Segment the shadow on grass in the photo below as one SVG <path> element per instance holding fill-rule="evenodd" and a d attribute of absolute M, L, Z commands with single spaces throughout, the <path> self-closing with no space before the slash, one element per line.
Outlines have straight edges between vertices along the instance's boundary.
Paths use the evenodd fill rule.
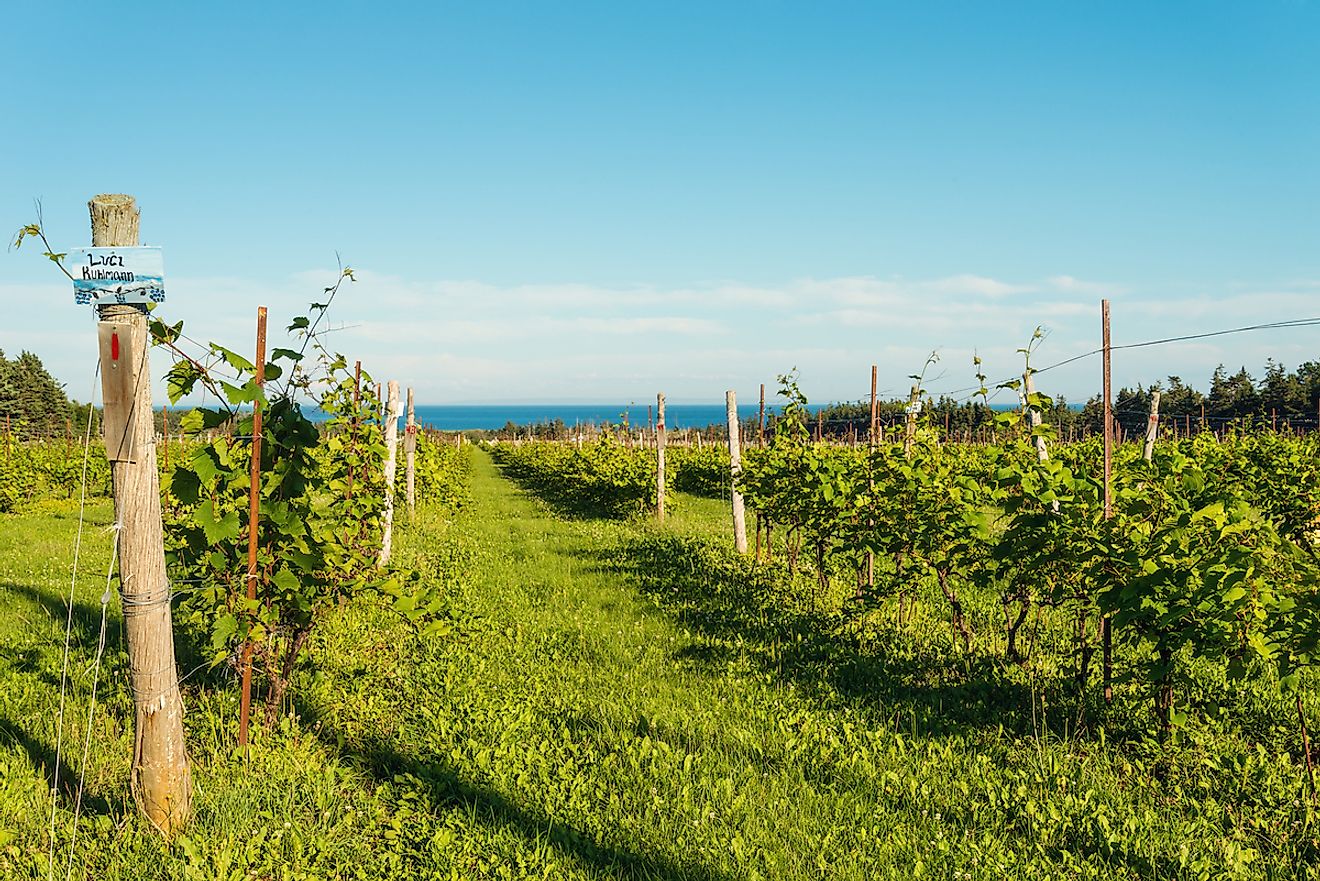
<path fill-rule="evenodd" d="M 95 655 L 101 632 L 102 610 L 100 603 L 74 599 L 71 615 L 66 605 L 67 596 L 54 596 L 36 586 L 11 582 L 0 583 L 0 595 L 7 593 L 41 607 L 60 625 L 61 641 L 47 648 L 29 646 L 24 648 L 0 647 L 0 664 L 7 664 L 16 678 L 39 682 L 51 690 L 52 701 L 57 700 L 62 683 L 59 668 L 63 653 L 62 632 L 66 616 L 70 626 L 70 669 L 89 662 Z M 53 785 L 57 768 L 60 787 L 71 809 L 76 792 L 77 776 L 65 759 L 72 754 L 70 732 L 78 742 L 84 733 L 66 717 L 66 745 L 58 761 L 53 746 L 11 720 L 0 716 L 0 740 L 9 740 L 26 752 L 36 771 L 46 778 L 48 786 Z M 106 610 L 106 642 L 99 675 L 98 714 L 106 712 L 113 696 L 127 690 L 122 623 L 117 595 Z M 217 676 L 204 669 L 204 656 L 198 643 L 176 628 L 176 661 L 181 671 L 192 670 L 199 673 L 189 680 L 191 687 L 205 689 L 224 685 Z M 122 813 L 123 807 L 100 795 L 94 796 L 84 791 L 83 814 Z M 56 704 L 52 703 L 49 717 L 52 736 L 55 725 Z M 73 684 L 71 679 L 66 685 L 72 702 Z M 53 668 L 50 654 L 54 653 Z"/>
<path fill-rule="evenodd" d="M 644 506 L 640 503 L 622 496 L 614 485 L 604 481 L 594 483 L 562 480 L 554 481 L 546 479 L 541 475 L 510 462 L 502 462 L 497 459 L 496 464 L 499 474 L 528 496 L 537 500 L 559 519 L 580 521 L 589 520 L 626 520 L 644 513 Z"/>
<path fill-rule="evenodd" d="M 676 658 L 717 674 L 741 663 L 819 694 L 832 692 L 890 716 L 897 727 L 913 726 L 924 733 L 949 734 L 967 733 L 972 729 L 1003 729 L 1025 733 L 1031 730 L 1033 696 L 1028 684 L 1015 680 L 1002 662 L 982 653 L 964 654 L 936 641 L 914 637 L 891 623 L 876 624 L 864 639 L 841 616 L 812 609 L 813 586 L 801 585 L 798 594 L 784 587 L 785 573 L 752 563 L 695 540 L 646 530 L 606 553 L 589 555 L 595 568 L 623 577 L 703 639 L 678 650 Z"/>
<path fill-rule="evenodd" d="M 35 772 L 45 779 L 48 790 L 54 787 L 57 773 L 61 791 L 66 799 L 65 804 L 71 810 L 77 794 L 78 776 L 72 767 L 65 760 L 65 755 L 57 757 L 54 749 L 49 745 L 7 718 L 0 717 L 0 741 L 9 741 L 20 747 L 28 756 Z M 89 816 L 111 813 L 113 807 L 108 799 L 101 795 L 93 795 L 84 790 L 82 813 Z"/>
<path fill-rule="evenodd" d="M 533 806 L 520 804 L 492 788 L 465 780 L 460 770 L 440 755 L 408 755 L 382 739 L 357 741 L 337 733 L 328 724 L 318 723 L 316 710 L 302 706 L 298 714 L 309 731 L 314 731 L 327 748 L 336 752 L 346 764 L 362 768 L 383 784 L 405 775 L 423 784 L 432 803 L 458 808 L 492 828 L 512 832 L 534 847 L 548 846 L 583 867 L 611 878 L 668 881 L 729 881 L 728 876 L 699 865 L 679 862 L 665 855 L 640 853 L 603 841 Z"/>

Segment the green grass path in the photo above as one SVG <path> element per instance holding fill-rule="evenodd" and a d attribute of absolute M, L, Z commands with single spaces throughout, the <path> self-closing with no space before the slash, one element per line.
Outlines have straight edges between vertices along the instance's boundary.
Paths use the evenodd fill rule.
<path fill-rule="evenodd" d="M 561 519 L 505 479 L 484 452 L 475 454 L 470 507 L 454 518 L 423 509 L 399 534 L 398 559 L 445 584 L 457 626 L 452 635 L 421 641 L 389 613 L 366 601 L 332 612 L 296 682 L 295 717 L 258 736 L 247 761 L 233 754 L 237 691 L 224 670 L 200 672 L 184 684 L 197 792 L 195 822 L 185 837 L 167 847 L 137 820 L 124 788 L 132 734 L 117 613 L 113 608 L 74 876 L 101 879 L 600 879 L 1153 878 L 1314 877 L 1315 832 L 1295 829 L 1293 807 L 1252 800 L 1296 771 L 1276 756 L 1243 751 L 1230 770 L 1179 777 L 1177 789 L 1095 740 L 1023 737 L 1019 720 L 976 706 L 976 694 L 906 677 L 887 660 L 888 633 L 867 658 L 802 615 L 782 614 L 747 590 L 743 564 L 730 558 L 722 503 L 683 497 L 670 524 Z M 62 611 L 74 523 L 66 508 L 0 520 L 0 878 L 43 877 Z M 83 726 L 107 543 L 95 541 L 79 588 L 72 721 Z M 58 841 L 68 843 L 68 812 L 60 809 Z M 65 751 L 66 781 L 83 764 Z"/>

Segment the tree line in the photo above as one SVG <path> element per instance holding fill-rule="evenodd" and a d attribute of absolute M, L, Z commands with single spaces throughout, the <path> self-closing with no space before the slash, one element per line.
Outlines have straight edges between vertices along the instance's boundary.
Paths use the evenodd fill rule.
<path fill-rule="evenodd" d="M 76 422 L 80 431 L 84 429 L 89 405 L 71 401 L 66 394 L 64 386 L 53 377 L 36 354 L 25 350 L 11 360 L 0 349 L 0 429 L 9 436 L 24 440 L 65 436 Z"/>
<path fill-rule="evenodd" d="M 1221 363 L 1212 374 L 1207 392 L 1203 392 L 1174 374 L 1146 385 L 1119 388 L 1113 399 L 1115 419 L 1127 432 L 1143 428 L 1154 392 L 1160 392 L 1160 417 L 1188 422 L 1199 428 L 1202 416 L 1210 428 L 1232 421 L 1238 424 L 1284 422 L 1295 427 L 1315 427 L 1320 413 L 1320 362 L 1307 361 L 1293 371 L 1270 359 L 1259 381 L 1244 366 L 1232 374 Z M 936 426 L 948 425 L 951 432 L 993 427 L 995 408 L 984 404 L 979 396 L 967 401 L 943 396 L 923 402 L 923 414 Z M 1103 430 L 1103 400 L 1097 393 L 1078 408 L 1059 395 L 1044 415 L 1045 420 L 1056 425 L 1063 437 L 1098 433 Z M 816 415 L 826 436 L 836 436 L 860 425 L 862 432 L 869 423 L 869 401 L 833 404 L 818 409 Z M 907 400 L 887 400 L 877 404 L 881 424 L 887 427 L 904 423 Z"/>

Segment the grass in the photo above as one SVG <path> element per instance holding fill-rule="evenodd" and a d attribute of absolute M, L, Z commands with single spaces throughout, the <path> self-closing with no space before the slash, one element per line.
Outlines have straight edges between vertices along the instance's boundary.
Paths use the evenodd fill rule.
<path fill-rule="evenodd" d="M 297 681 L 296 717 L 259 736 L 247 761 L 232 754 L 237 694 L 225 671 L 197 671 L 185 684 L 197 792 L 196 819 L 185 837 L 165 845 L 135 817 L 125 786 L 132 734 L 117 602 L 108 605 L 109 642 L 87 766 L 78 744 L 64 750 L 62 782 L 85 768 L 88 783 L 73 876 L 102 879 L 638 878 L 670 879 L 925 878 L 1315 878 L 1320 851 L 1299 768 L 1285 749 L 1287 720 L 1263 720 L 1245 736 L 1207 723 L 1170 751 L 1140 738 L 1135 702 L 1121 710 L 1131 732 L 1116 740 L 1069 730 L 1074 708 L 1018 671 L 959 655 L 933 604 L 901 628 L 879 613 L 847 626 L 828 602 L 732 557 L 723 503 L 682 496 L 668 524 L 559 518 L 498 475 L 488 457 L 477 455 L 471 507 L 453 520 L 425 510 L 400 536 L 398 555 L 445 584 L 460 626 L 455 636 L 426 644 L 366 602 L 333 613 Z M 0 877 L 45 877 L 56 706 L 75 510 L 53 504 L 0 522 Z M 92 507 L 75 610 L 73 728 L 83 731 L 109 550 L 108 505 Z M 57 810 L 57 852 L 68 845 L 72 825 L 66 797 Z"/>

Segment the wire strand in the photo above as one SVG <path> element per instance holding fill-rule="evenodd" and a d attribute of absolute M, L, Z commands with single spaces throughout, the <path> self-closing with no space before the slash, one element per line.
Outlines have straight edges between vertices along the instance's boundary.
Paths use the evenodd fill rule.
<path fill-rule="evenodd" d="M 90 451 L 91 429 L 95 411 L 94 404 L 100 371 L 100 363 L 98 358 L 92 382 L 93 387 L 88 399 L 88 413 L 83 446 L 83 459 L 81 472 L 79 510 L 69 594 L 67 604 L 66 627 L 62 661 L 55 758 L 52 774 L 50 831 L 50 853 L 48 863 L 48 878 L 54 878 L 55 828 L 62 746 L 63 724 L 67 693 L 68 671 L 76 588 L 85 520 L 87 477 Z"/>

